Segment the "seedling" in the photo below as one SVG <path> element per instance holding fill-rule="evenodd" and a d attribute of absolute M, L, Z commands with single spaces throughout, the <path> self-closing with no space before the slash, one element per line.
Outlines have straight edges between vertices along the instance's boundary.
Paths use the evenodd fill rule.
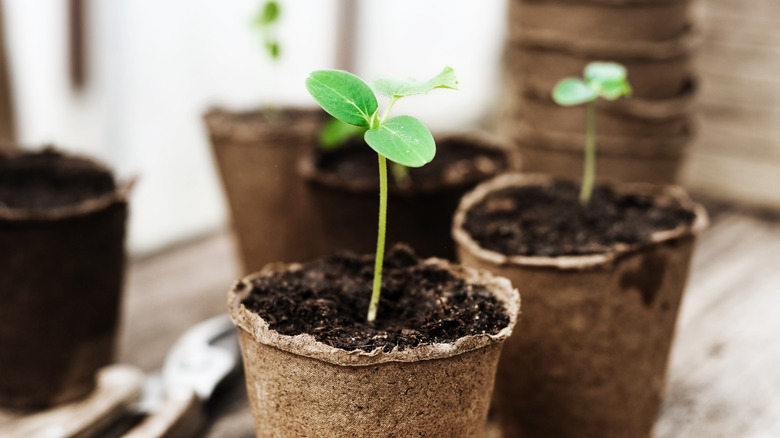
<path fill-rule="evenodd" d="M 583 176 L 579 198 L 581 204 L 585 205 L 589 202 L 592 192 L 595 179 L 596 167 L 596 101 L 599 97 L 609 100 L 615 100 L 623 96 L 631 96 L 632 89 L 627 79 L 625 67 L 617 63 L 607 62 L 591 62 L 584 69 L 584 79 L 574 78 L 565 78 L 557 83 L 552 92 L 552 99 L 561 106 L 571 106 L 585 103 L 586 119 Z"/>
<path fill-rule="evenodd" d="M 264 3 L 261 8 L 254 17 L 252 24 L 262 36 L 264 46 L 269 56 L 273 60 L 278 60 L 280 53 L 280 47 L 277 38 L 277 25 L 281 9 L 277 1 L 272 0 Z"/>
<path fill-rule="evenodd" d="M 326 112 L 342 122 L 366 129 L 363 135 L 366 143 L 378 154 L 380 190 L 380 201 L 376 255 L 371 299 L 366 320 L 373 322 L 376 318 L 381 289 L 382 270 L 385 242 L 387 206 L 387 159 L 404 166 L 421 168 L 435 157 L 435 142 L 431 133 L 423 123 L 414 117 L 403 115 L 388 119 L 389 111 L 400 98 L 417 94 L 425 94 L 436 88 L 457 89 L 458 83 L 452 68 L 446 66 L 441 73 L 427 81 L 382 79 L 375 80 L 370 87 L 363 80 L 348 72 L 336 70 L 313 71 L 306 80 L 306 86 L 309 92 Z M 383 113 L 379 115 L 377 97 L 372 89 L 391 98 Z"/>

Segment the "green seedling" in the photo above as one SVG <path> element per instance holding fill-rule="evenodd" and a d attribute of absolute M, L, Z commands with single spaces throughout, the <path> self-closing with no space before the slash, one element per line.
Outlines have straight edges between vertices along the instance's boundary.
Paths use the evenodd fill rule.
<path fill-rule="evenodd" d="M 277 26 L 281 10 L 279 2 L 272 0 L 264 3 L 253 19 L 252 24 L 261 36 L 267 53 L 272 60 L 277 60 L 280 56 L 280 46 L 277 37 Z"/>
<path fill-rule="evenodd" d="M 586 116 L 583 176 L 579 198 L 582 205 L 586 205 L 589 201 L 592 193 L 596 171 L 596 101 L 599 97 L 609 100 L 615 100 L 623 96 L 630 96 L 632 91 L 631 87 L 628 81 L 625 67 L 617 63 L 607 62 L 591 62 L 585 67 L 583 79 L 577 78 L 565 78 L 557 83 L 552 92 L 552 99 L 561 106 L 572 106 L 586 103 Z"/>
<path fill-rule="evenodd" d="M 312 72 L 306 80 L 306 86 L 309 92 L 326 112 L 342 122 L 364 129 L 364 141 L 378 154 L 380 191 L 380 201 L 376 255 L 371 299 L 366 320 L 373 322 L 376 318 L 381 289 L 382 269 L 385 243 L 387 206 L 387 160 L 409 167 L 422 167 L 435 157 L 436 146 L 432 135 L 426 126 L 416 118 L 406 115 L 388 118 L 390 110 L 400 98 L 417 94 L 425 94 L 436 88 L 457 89 L 458 83 L 452 68 L 446 67 L 441 73 L 427 81 L 379 79 L 369 85 L 353 74 L 337 70 L 322 70 Z M 378 109 L 378 101 L 374 91 L 391 98 L 381 116 Z"/>

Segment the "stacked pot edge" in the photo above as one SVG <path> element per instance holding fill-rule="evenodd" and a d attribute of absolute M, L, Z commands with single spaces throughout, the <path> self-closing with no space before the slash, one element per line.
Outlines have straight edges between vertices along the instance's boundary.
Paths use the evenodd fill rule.
<path fill-rule="evenodd" d="M 633 93 L 627 100 L 615 103 L 599 101 L 597 122 L 598 152 L 608 154 L 614 163 L 599 169 L 599 175 L 625 181 L 642 181 L 654 183 L 674 183 L 695 130 L 695 117 L 691 108 L 698 84 L 692 57 L 701 38 L 693 23 L 691 1 L 629 0 L 509 0 L 509 35 L 504 52 L 506 81 L 511 97 L 504 114 L 503 131 L 515 141 L 523 154 L 525 170 L 572 177 L 581 175 L 583 138 L 572 135 L 563 140 L 560 134 L 582 133 L 584 129 L 584 110 L 580 107 L 565 108 L 555 105 L 550 96 L 556 82 L 565 77 L 581 77 L 586 64 L 595 61 L 614 61 L 626 66 Z M 600 143 L 629 144 L 636 140 L 637 146 L 603 152 Z M 550 137 L 558 139 L 552 147 Z"/>

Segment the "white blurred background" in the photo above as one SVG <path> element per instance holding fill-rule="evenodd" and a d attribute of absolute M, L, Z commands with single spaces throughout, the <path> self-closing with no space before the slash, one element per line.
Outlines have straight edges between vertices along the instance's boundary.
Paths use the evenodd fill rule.
<path fill-rule="evenodd" d="M 226 210 L 201 118 L 206 109 L 216 104 L 231 109 L 248 109 L 268 103 L 314 105 L 303 85 L 310 70 L 336 67 L 339 29 L 345 24 L 341 0 L 281 0 L 283 11 L 279 27 L 282 58 L 277 64 L 267 60 L 259 37 L 249 24 L 263 1 L 254 0 L 209 1 L 205 0 L 85 0 L 86 70 L 84 86 L 76 90 L 69 79 L 68 2 L 57 0 L 3 0 L 5 28 L 19 143 L 32 147 L 50 143 L 66 149 L 90 154 L 112 165 L 122 178 L 140 177 L 132 199 L 129 245 L 132 254 L 142 255 L 223 227 L 226 223 Z M 483 124 L 489 118 L 500 91 L 500 62 L 505 26 L 505 0 L 374 0 L 355 2 L 355 38 L 351 39 L 352 71 L 369 80 L 380 76 L 424 78 L 436 74 L 446 65 L 454 67 L 462 86 L 459 92 L 435 92 L 417 102 L 403 101 L 395 107 L 423 118 L 435 131 L 463 130 Z"/>

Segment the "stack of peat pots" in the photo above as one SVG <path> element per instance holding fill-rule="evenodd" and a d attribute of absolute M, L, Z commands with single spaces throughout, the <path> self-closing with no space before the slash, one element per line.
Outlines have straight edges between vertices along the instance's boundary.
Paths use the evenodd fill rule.
<path fill-rule="evenodd" d="M 510 34 L 505 53 L 507 78 L 512 97 L 508 105 L 506 128 L 523 152 L 525 170 L 572 177 L 581 176 L 584 123 L 583 107 L 558 107 L 550 97 L 554 85 L 563 77 L 580 77 L 587 63 L 594 61 L 614 61 L 626 66 L 633 89 L 633 97 L 613 102 L 599 101 L 597 111 L 598 175 L 622 181 L 641 181 L 653 183 L 675 183 L 687 147 L 695 132 L 690 108 L 697 87 L 691 58 L 700 38 L 692 25 L 691 0 L 510 0 Z"/>

